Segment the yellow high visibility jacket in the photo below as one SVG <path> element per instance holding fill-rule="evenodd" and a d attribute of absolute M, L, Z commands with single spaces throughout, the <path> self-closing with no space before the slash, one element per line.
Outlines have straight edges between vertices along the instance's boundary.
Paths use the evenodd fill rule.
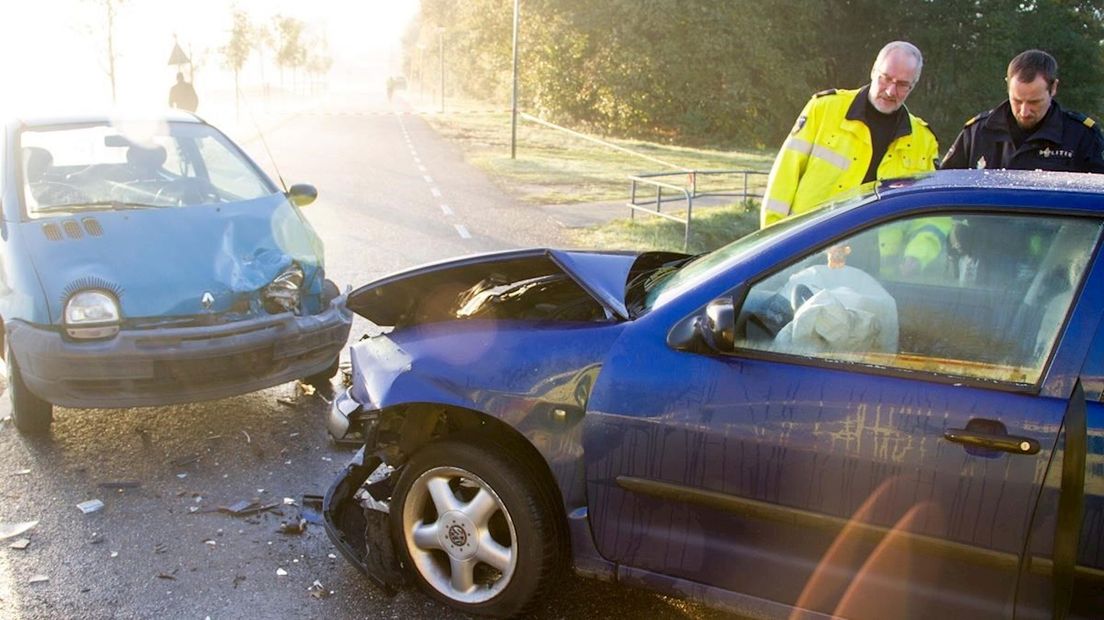
<path fill-rule="evenodd" d="M 765 227 L 787 217 L 811 210 L 835 194 L 860 185 L 869 167 L 873 149 L 869 127 L 860 119 L 868 90 L 864 88 L 856 90 L 829 90 L 818 93 L 809 100 L 775 160 L 770 174 L 761 212 L 761 226 Z M 903 121 L 877 168 L 876 179 L 886 179 L 934 169 L 938 151 L 937 140 L 925 122 L 907 111 L 907 126 Z"/>

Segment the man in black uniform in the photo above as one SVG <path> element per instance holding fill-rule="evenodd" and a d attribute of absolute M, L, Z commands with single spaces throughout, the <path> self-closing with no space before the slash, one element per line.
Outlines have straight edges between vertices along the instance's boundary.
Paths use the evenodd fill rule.
<path fill-rule="evenodd" d="M 1048 53 L 1038 50 L 1028 50 L 1016 56 L 1009 64 L 1006 77 L 1009 99 L 992 110 L 979 114 L 967 122 L 943 160 L 941 168 L 973 168 L 1070 171 L 1104 173 L 1104 135 L 1092 119 L 1076 112 L 1063 110 L 1053 98 L 1058 85 L 1056 60 Z"/>

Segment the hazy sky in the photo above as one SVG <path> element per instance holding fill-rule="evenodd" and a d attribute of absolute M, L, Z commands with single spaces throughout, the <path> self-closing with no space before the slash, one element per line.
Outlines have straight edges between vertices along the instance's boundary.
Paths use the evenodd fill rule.
<path fill-rule="evenodd" d="M 209 91 L 229 88 L 230 78 L 218 49 L 227 42 L 233 7 L 248 11 L 255 22 L 270 23 L 277 13 L 304 20 L 313 34 L 325 33 L 342 87 L 354 87 L 348 76 L 374 83 L 399 69 L 398 43 L 405 27 L 418 10 L 418 0 L 126 0 L 119 5 L 115 26 L 116 72 L 120 103 L 140 105 L 163 105 L 176 70 L 167 64 L 175 33 L 186 52 L 190 49 L 196 68 L 196 85 Z M 0 22 L 6 31 L 0 39 L 0 78 L 5 86 L 3 100 L 16 109 L 26 110 L 28 106 L 81 103 L 110 103 L 110 84 L 106 76 L 106 21 L 103 0 L 5 0 L 0 6 Z M 259 81 L 260 71 L 254 58 L 243 71 L 246 83 Z M 271 66 L 266 79 L 275 84 L 279 80 Z"/>

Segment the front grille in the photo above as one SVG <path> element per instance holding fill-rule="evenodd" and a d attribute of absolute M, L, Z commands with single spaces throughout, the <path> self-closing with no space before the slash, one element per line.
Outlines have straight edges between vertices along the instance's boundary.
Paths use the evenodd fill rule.
<path fill-rule="evenodd" d="M 89 217 L 82 219 L 82 221 L 84 228 L 88 235 L 93 236 L 103 236 L 103 230 L 101 225 L 96 219 Z"/>
<path fill-rule="evenodd" d="M 51 223 L 43 225 L 43 232 L 47 239 L 53 241 L 61 241 L 63 237 L 61 230 L 56 224 Z"/>
<path fill-rule="evenodd" d="M 222 383 L 228 378 L 257 378 L 270 374 L 274 363 L 272 349 L 267 347 L 262 349 L 229 356 L 207 359 L 160 361 L 154 363 L 154 377 L 159 380 L 170 380 L 187 384 L 193 384 L 210 381 Z"/>
<path fill-rule="evenodd" d="M 74 239 L 79 239 L 85 235 L 77 222 L 72 220 L 66 220 L 62 225 L 67 236 Z"/>

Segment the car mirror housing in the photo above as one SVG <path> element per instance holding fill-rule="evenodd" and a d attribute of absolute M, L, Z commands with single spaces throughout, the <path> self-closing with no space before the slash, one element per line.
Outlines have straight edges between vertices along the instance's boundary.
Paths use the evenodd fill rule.
<path fill-rule="evenodd" d="M 677 350 L 704 353 L 708 352 L 731 353 L 735 347 L 736 315 L 733 296 L 723 296 L 710 301 L 702 312 L 693 314 L 678 322 L 668 333 L 667 344 Z"/>
<path fill-rule="evenodd" d="M 307 184 L 295 184 L 288 189 L 287 196 L 293 204 L 299 207 L 307 206 L 316 200 L 318 193 L 317 189 L 313 185 Z"/>

